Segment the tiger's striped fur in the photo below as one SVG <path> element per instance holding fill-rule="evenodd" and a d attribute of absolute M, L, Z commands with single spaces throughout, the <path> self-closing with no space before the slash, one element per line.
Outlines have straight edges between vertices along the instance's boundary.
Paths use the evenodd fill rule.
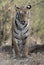
<path fill-rule="evenodd" d="M 15 52 L 18 57 L 20 55 L 20 51 L 22 55 L 27 56 L 28 55 L 28 48 L 29 48 L 29 23 L 30 23 L 28 14 L 29 15 L 29 13 L 26 8 L 25 9 L 22 8 L 22 9 L 21 8 L 17 8 L 17 10 L 16 10 L 17 12 L 16 12 L 16 15 L 14 16 L 14 21 L 13 21 L 13 43 L 15 48 Z M 19 47 L 20 46 L 20 48 Z M 23 47 L 22 46 L 23 46 Z M 22 47 L 22 48 L 21 47 Z M 22 50 L 23 50 L 23 51 Z"/>

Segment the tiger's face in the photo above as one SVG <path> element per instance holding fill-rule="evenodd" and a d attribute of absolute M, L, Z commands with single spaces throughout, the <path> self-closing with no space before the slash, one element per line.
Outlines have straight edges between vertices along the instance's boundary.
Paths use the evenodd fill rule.
<path fill-rule="evenodd" d="M 25 7 L 27 8 L 22 8 L 16 7 L 17 14 L 16 15 L 17 19 L 23 24 L 28 20 L 28 17 L 29 11 L 27 11 L 31 8 L 31 4 L 30 6 Z"/>

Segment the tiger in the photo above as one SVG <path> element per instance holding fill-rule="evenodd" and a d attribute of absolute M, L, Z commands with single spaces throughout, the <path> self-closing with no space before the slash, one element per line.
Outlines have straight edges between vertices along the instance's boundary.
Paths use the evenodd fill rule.
<path fill-rule="evenodd" d="M 30 14 L 29 10 L 31 9 L 31 5 L 29 5 L 25 7 L 19 7 L 15 6 L 16 13 L 14 15 L 14 19 L 12 23 L 12 27 L 13 25 L 12 30 L 12 36 L 13 38 L 12 39 L 15 50 L 16 57 L 20 57 L 20 56 L 24 57 L 28 57 L 28 53 L 29 45 L 30 38 L 29 40 L 30 36 L 29 25 L 30 24 L 29 17 L 30 19 Z"/>

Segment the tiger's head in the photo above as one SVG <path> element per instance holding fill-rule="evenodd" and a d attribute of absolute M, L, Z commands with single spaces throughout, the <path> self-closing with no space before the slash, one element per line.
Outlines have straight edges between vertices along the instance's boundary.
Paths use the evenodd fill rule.
<path fill-rule="evenodd" d="M 29 5 L 25 7 L 19 7 L 15 6 L 16 14 L 16 19 L 17 19 L 23 24 L 26 22 L 29 17 L 29 11 L 27 10 L 31 9 L 31 5 Z"/>

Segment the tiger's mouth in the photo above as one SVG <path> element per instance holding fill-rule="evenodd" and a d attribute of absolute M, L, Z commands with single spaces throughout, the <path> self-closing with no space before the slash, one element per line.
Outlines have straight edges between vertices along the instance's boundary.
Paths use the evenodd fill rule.
<path fill-rule="evenodd" d="M 24 25 L 25 23 L 25 21 L 20 21 L 22 22 L 20 23 Z"/>

